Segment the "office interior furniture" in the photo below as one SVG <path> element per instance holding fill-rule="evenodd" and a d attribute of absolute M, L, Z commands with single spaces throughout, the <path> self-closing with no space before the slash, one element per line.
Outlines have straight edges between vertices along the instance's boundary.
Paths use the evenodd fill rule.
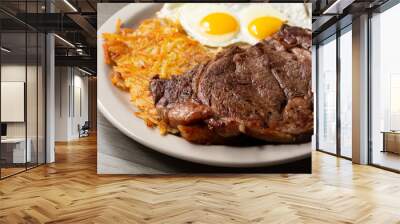
<path fill-rule="evenodd" d="M 85 121 L 85 122 L 82 126 L 78 125 L 79 137 L 80 138 L 82 137 L 86 137 L 90 134 L 89 133 L 90 128 L 89 121 Z"/>
<path fill-rule="evenodd" d="M 1 138 L 5 138 L 7 135 L 7 124 L 5 123 L 1 123 Z"/>
<path fill-rule="evenodd" d="M 380 133 L 384 134 L 383 135 L 383 148 L 382 152 L 390 152 L 398 154 L 400 154 L 400 131 L 384 131 Z"/>
<path fill-rule="evenodd" d="M 26 138 L 4 138 L 2 139 L 1 140 L 1 146 L 2 150 L 1 155 L 1 159 L 3 162 L 3 164 L 24 164 L 27 162 L 31 162 L 32 160 L 32 152 L 31 148 L 32 146 L 32 142 L 30 138 L 24 139 Z M 27 147 L 24 145 L 27 144 Z M 25 149 L 26 148 L 26 152 Z"/>

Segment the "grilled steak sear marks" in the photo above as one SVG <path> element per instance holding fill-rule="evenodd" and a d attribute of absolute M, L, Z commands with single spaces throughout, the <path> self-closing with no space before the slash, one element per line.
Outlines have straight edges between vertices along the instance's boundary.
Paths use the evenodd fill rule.
<path fill-rule="evenodd" d="M 293 143 L 309 141 L 313 131 L 313 97 L 311 89 L 311 30 L 285 25 L 274 36 L 248 48 L 233 46 L 219 53 L 215 58 L 204 64 L 199 65 L 185 74 L 176 76 L 169 80 L 161 79 L 156 75 L 151 81 L 151 91 L 159 114 L 170 126 L 179 129 L 183 137 L 192 142 L 203 144 L 225 144 L 233 138 L 240 135 L 245 135 L 269 142 L 280 143 Z"/>

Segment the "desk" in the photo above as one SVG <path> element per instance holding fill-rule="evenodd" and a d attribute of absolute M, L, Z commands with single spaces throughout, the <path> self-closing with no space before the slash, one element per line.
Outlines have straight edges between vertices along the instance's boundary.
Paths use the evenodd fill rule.
<path fill-rule="evenodd" d="M 400 154 L 400 131 L 384 131 L 380 132 L 383 134 L 383 148 L 382 152 L 390 152 L 398 154 Z"/>
<path fill-rule="evenodd" d="M 27 141 L 26 153 L 25 150 L 25 138 L 4 138 L 6 139 L 1 139 L 2 151 L 2 156 L 6 161 L 8 163 L 20 163 L 31 162 L 31 139 L 27 137 Z M 14 146 L 12 148 L 8 147 L 10 146 Z"/>

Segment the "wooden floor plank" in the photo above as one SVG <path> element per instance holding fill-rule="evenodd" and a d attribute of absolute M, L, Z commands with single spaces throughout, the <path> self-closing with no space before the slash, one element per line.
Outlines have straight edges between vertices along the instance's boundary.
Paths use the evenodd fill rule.
<path fill-rule="evenodd" d="M 92 136 L 74 142 L 56 144 L 56 163 L 43 166 L 0 181 L 0 223 L 212 223 L 400 223 L 400 175 L 369 166 L 355 165 L 348 161 L 318 152 L 313 152 L 313 174 L 309 175 L 274 174 L 270 175 L 214 175 L 197 177 L 188 175 L 183 176 L 153 177 L 139 177 L 124 175 L 96 175 L 96 138 Z"/>

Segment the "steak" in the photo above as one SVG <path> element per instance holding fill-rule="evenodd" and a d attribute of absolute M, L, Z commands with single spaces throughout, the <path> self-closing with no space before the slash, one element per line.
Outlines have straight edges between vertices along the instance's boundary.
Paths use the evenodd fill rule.
<path fill-rule="evenodd" d="M 159 116 L 172 128 L 177 128 L 182 136 L 189 141 L 201 144 L 229 144 L 244 136 L 272 143 L 296 143 L 310 141 L 313 130 L 313 94 L 311 88 L 311 30 L 284 25 L 279 32 L 255 45 L 246 48 L 235 46 L 230 47 L 217 54 L 216 57 L 206 63 L 199 65 L 182 75 L 174 76 L 170 79 L 162 79 L 157 76 L 153 77 L 150 84 L 150 88 Z"/>

